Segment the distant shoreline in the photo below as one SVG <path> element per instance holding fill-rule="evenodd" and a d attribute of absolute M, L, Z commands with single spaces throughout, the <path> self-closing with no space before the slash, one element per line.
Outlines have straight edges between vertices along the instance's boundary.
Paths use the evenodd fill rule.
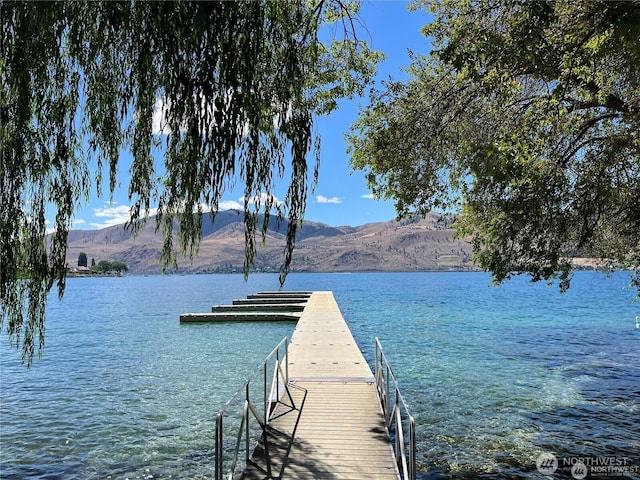
<path fill-rule="evenodd" d="M 140 271 L 130 270 L 125 273 L 113 272 L 109 273 L 95 272 L 82 272 L 71 270 L 67 271 L 67 278 L 88 278 L 111 277 L 148 276 L 165 275 L 169 276 L 200 275 L 240 275 L 244 274 L 241 268 L 232 268 L 227 270 L 189 269 L 180 270 L 154 271 Z M 336 270 L 332 271 L 322 270 L 290 270 L 288 274 L 322 274 L 393 273 L 490 273 L 477 268 L 450 268 L 409 270 L 368 269 L 354 270 Z M 599 271 L 606 272 L 610 271 L 604 262 L 589 258 L 581 258 L 573 264 L 575 271 Z M 250 270 L 248 275 L 271 274 L 279 274 L 279 270 Z M 628 271 L 621 268 L 620 271 Z"/>
<path fill-rule="evenodd" d="M 80 272 L 71 270 L 67 270 L 67 278 L 86 278 L 109 277 L 121 277 L 126 275 L 126 274 L 115 272 L 110 272 L 106 273 L 102 272 Z M 143 273 L 137 274 L 134 273 L 134 275 L 140 275 Z"/>

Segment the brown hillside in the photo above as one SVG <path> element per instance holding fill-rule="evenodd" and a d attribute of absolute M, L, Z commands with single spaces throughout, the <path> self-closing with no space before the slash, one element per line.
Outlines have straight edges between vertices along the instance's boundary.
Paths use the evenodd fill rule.
<path fill-rule="evenodd" d="M 440 225 L 435 214 L 418 221 L 393 221 L 367 224 L 356 227 L 347 226 L 333 227 L 321 223 L 305 222 L 297 240 L 291 271 L 318 272 L 466 270 L 474 269 L 471 259 L 471 244 L 466 240 L 453 238 L 453 231 Z M 162 243 L 160 236 L 155 234 L 155 220 L 151 219 L 135 241 L 122 225 L 99 230 L 70 232 L 67 259 L 70 268 L 76 267 L 80 252 L 85 252 L 88 259 L 118 261 L 126 263 L 130 273 L 161 273 L 159 260 Z M 241 272 L 244 259 L 244 227 L 238 212 L 219 212 L 213 225 L 205 215 L 203 219 L 203 236 L 198 256 L 193 259 L 179 258 L 178 270 L 184 272 Z M 274 223 L 268 231 L 264 247 L 257 252 L 255 271 L 278 271 L 283 258 L 286 224 L 276 227 Z"/>

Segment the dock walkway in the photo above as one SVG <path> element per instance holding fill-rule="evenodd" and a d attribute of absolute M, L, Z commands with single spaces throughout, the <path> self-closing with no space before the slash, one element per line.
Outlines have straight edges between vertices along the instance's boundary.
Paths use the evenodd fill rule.
<path fill-rule="evenodd" d="M 288 354 L 288 369 L 292 395 L 297 408 L 293 410 L 279 403 L 269 424 L 268 446 L 259 445 L 242 476 L 247 479 L 263 479 L 268 478 L 308 480 L 329 479 L 389 479 L 398 480 L 399 474 L 377 393 L 374 376 L 356 343 L 339 309 L 332 292 L 313 292 L 306 304 L 291 339 Z"/>

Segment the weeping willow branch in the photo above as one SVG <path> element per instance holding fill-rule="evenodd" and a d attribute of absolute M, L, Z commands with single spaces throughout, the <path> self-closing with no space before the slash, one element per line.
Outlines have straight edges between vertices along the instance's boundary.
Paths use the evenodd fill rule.
<path fill-rule="evenodd" d="M 358 5 L 337 0 L 310 3 L 305 1 L 169 2 L 16 2 L 1 0 L 0 7 L 1 28 L 0 85 L 0 251 L 2 259 L 0 282 L 2 324 L 12 345 L 22 349 L 22 359 L 29 364 L 44 345 L 44 323 L 47 294 L 56 282 L 60 297 L 64 290 L 67 235 L 77 208 L 88 200 L 94 187 L 101 194 L 103 169 L 108 170 L 110 196 L 117 185 L 119 160 L 124 150 L 133 156 L 128 193 L 132 207 L 129 227 L 138 232 L 157 204 L 157 229 L 165 239 L 161 259 L 165 267 L 176 263 L 176 254 L 196 255 L 200 241 L 203 211 L 209 210 L 213 216 L 229 186 L 241 181 L 245 187 L 244 220 L 246 236 L 245 272 L 249 271 L 271 215 L 290 221 L 280 282 L 284 281 L 292 256 L 297 228 L 303 217 L 310 180 L 306 162 L 315 163 L 314 180 L 319 160 L 319 141 L 314 131 L 314 115 L 330 113 L 340 99 L 360 92 L 372 77 L 380 57 L 360 41 L 351 49 L 326 47 L 318 38 L 318 31 L 327 19 L 356 18 Z M 283 204 L 274 204 L 276 180 L 283 178 L 289 172 L 289 188 Z M 154 148 L 163 150 L 163 175 L 158 178 Z M 153 119 L 158 108 L 162 115 L 162 132 L 155 131 Z M 48 223 L 47 212 L 55 212 L 55 223 Z M 345 38 L 355 38 L 355 33 L 345 32 Z"/>

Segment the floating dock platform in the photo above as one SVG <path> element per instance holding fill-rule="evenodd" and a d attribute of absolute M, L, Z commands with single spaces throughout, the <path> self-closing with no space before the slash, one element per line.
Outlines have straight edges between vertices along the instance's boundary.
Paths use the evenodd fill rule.
<path fill-rule="evenodd" d="M 219 305 L 212 307 L 211 312 L 199 313 L 185 313 L 180 315 L 180 323 L 245 322 L 280 322 L 284 321 L 295 322 L 299 320 L 301 313 L 304 309 L 308 300 L 312 294 L 308 292 L 261 292 L 257 294 L 248 295 L 246 299 L 239 299 L 233 300 L 231 305 Z"/>

